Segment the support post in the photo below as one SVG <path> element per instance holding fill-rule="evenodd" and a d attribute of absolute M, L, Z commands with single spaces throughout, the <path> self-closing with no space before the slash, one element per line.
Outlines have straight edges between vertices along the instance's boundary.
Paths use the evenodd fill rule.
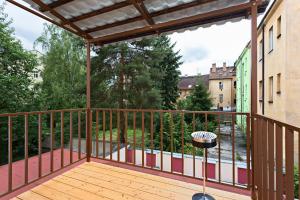
<path fill-rule="evenodd" d="M 253 200 L 257 199 L 256 194 L 256 183 L 254 182 L 255 168 L 254 157 L 257 155 L 254 155 L 254 149 L 256 144 L 254 144 L 254 136 L 257 135 L 252 132 L 255 130 L 254 125 L 254 120 L 253 116 L 258 113 L 257 112 L 257 32 L 257 8 L 258 4 L 257 0 L 252 0 L 251 13 L 251 67 L 251 117 L 251 132 L 252 130 L 251 137 L 251 143 L 252 141 L 251 148 L 251 155 L 252 159 L 251 160 L 252 168 L 253 174 L 252 172 L 251 197 Z"/>
<path fill-rule="evenodd" d="M 91 118 L 92 118 L 90 98 L 91 94 L 91 84 L 90 86 L 91 78 L 90 76 L 91 66 L 90 46 L 90 42 L 87 42 L 86 46 L 87 54 L 86 63 L 87 65 L 86 72 L 86 112 L 86 152 L 87 162 L 90 162 L 91 152 L 91 147 L 92 129 L 92 123 Z"/>

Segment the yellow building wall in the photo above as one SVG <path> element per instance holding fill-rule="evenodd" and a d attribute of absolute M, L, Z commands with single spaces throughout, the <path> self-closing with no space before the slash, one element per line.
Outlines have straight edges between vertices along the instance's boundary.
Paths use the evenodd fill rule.
<path fill-rule="evenodd" d="M 223 107 L 223 110 L 231 110 L 234 106 L 235 91 L 234 86 L 234 79 L 212 79 L 214 80 L 209 80 L 209 90 L 213 104 L 213 109 L 217 109 L 218 108 Z M 222 82 L 223 84 L 223 90 L 220 90 L 219 87 L 219 82 Z M 223 101 L 221 104 L 219 97 L 220 94 L 223 94 Z"/>

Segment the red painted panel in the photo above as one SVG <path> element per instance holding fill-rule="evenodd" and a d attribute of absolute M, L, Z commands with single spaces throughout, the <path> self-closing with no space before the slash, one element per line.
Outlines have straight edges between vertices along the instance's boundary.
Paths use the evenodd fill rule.
<path fill-rule="evenodd" d="M 183 158 L 178 158 L 174 157 L 172 158 L 173 162 L 172 169 L 174 172 L 177 172 L 182 173 L 183 172 L 182 159 Z"/>
<path fill-rule="evenodd" d="M 127 162 L 132 163 L 133 163 L 134 155 L 134 150 L 131 149 L 127 149 Z"/>
<path fill-rule="evenodd" d="M 216 179 L 216 165 L 213 163 L 207 163 L 207 175 L 209 179 Z M 202 174 L 204 174 L 204 163 L 202 163 Z"/>
<path fill-rule="evenodd" d="M 156 154 L 147 153 L 146 156 L 146 166 L 151 167 L 155 167 L 156 165 Z"/>
<path fill-rule="evenodd" d="M 248 183 L 247 176 L 247 170 L 243 168 L 238 168 L 238 183 L 241 184 L 246 184 Z"/>

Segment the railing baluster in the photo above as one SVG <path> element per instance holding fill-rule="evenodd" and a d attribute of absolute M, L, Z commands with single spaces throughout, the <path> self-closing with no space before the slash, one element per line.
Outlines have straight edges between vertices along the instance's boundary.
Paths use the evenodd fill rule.
<path fill-rule="evenodd" d="M 38 118 L 38 175 L 40 179 L 42 176 L 42 115 L 43 114 L 39 113 Z"/>
<path fill-rule="evenodd" d="M 173 114 L 174 113 L 170 112 L 170 135 L 171 139 L 170 137 L 171 147 L 171 173 L 173 173 Z"/>
<path fill-rule="evenodd" d="M 70 164 L 74 163 L 73 162 L 73 114 L 74 113 L 70 112 L 70 121 L 69 125 L 70 129 L 69 132 L 70 130 L 70 137 L 69 135 L 70 140 L 69 138 L 70 142 Z"/>
<path fill-rule="evenodd" d="M 263 199 L 268 199 L 268 186 L 267 179 L 268 175 L 267 168 L 268 157 L 267 152 L 267 140 L 268 136 L 267 127 L 267 122 L 264 118 L 263 121 L 262 130 L 262 145 L 263 143 L 262 150 L 262 156 L 263 154 L 262 160 L 262 164 L 263 172 L 262 170 L 263 186 Z"/>
<path fill-rule="evenodd" d="M 285 135 L 285 139 L 286 157 L 286 185 L 286 199 L 289 200 L 294 200 L 294 134 L 293 136 L 294 132 L 291 128 L 286 127 Z"/>
<path fill-rule="evenodd" d="M 153 112 L 151 112 L 151 116 L 150 123 L 151 123 L 150 126 L 150 138 L 151 142 L 150 140 L 151 144 L 151 168 L 153 168 L 153 162 L 154 164 L 153 157 L 153 147 L 154 149 L 153 144 L 153 120 L 154 122 L 153 117 Z"/>
<path fill-rule="evenodd" d="M 65 167 L 64 166 L 64 112 L 61 112 L 61 168 Z"/>
<path fill-rule="evenodd" d="M 25 184 L 28 184 L 28 114 L 25 114 L 25 135 L 24 139 L 25 139 L 24 145 L 25 159 L 25 170 L 24 168 L 25 176 Z"/>
<path fill-rule="evenodd" d="M 222 115 L 218 114 L 218 175 L 219 173 L 218 180 L 220 184 L 221 182 L 221 133 L 220 126 L 221 116 Z"/>
<path fill-rule="evenodd" d="M 160 147 L 161 155 L 160 160 L 161 158 L 160 162 L 161 160 L 161 171 L 163 171 L 163 112 L 160 112 Z"/>
<path fill-rule="evenodd" d="M 96 131 L 95 129 L 96 133 L 95 132 L 96 136 L 95 134 L 96 140 L 96 155 L 95 153 L 97 159 L 99 156 L 99 113 L 100 112 L 96 111 Z"/>
<path fill-rule="evenodd" d="M 298 130 L 298 183 L 300 182 L 300 179 L 299 181 L 300 177 L 300 130 Z M 300 196 L 300 184 L 298 184 L 298 193 L 299 198 Z"/>
<path fill-rule="evenodd" d="M 50 121 L 50 170 L 51 174 L 53 172 L 54 162 L 53 158 L 54 154 L 53 152 L 54 140 L 54 126 L 53 128 L 54 124 L 54 112 L 51 112 Z"/>
<path fill-rule="evenodd" d="M 184 114 L 182 111 L 181 116 L 181 143 L 182 153 L 181 151 L 182 155 L 182 175 L 184 175 Z"/>
<path fill-rule="evenodd" d="M 25 161 L 24 178 L 25 176 L 25 184 L 28 184 L 28 114 L 25 114 L 25 131 L 24 140 L 25 138 L 24 145 Z"/>
<path fill-rule="evenodd" d="M 144 133 L 145 129 L 145 121 L 144 116 L 145 118 L 144 113 L 144 111 L 142 111 L 142 167 L 144 167 L 144 137 L 145 131 Z"/>
<path fill-rule="evenodd" d="M 283 197 L 283 170 L 282 172 L 283 164 L 283 137 L 282 128 L 280 125 L 276 124 L 276 198 L 277 200 L 281 200 Z"/>
<path fill-rule="evenodd" d="M 207 181 L 208 179 L 208 149 L 206 148 L 204 152 L 205 156 L 205 173 L 204 171 L 205 175 Z M 206 111 L 205 114 L 205 131 L 208 131 L 208 115 Z"/>
<path fill-rule="evenodd" d="M 274 123 L 270 121 L 268 121 L 268 152 L 269 170 L 269 177 L 268 175 L 269 181 L 268 179 L 269 185 L 269 198 L 270 200 L 275 198 L 274 195 Z"/>
<path fill-rule="evenodd" d="M 196 166 L 195 159 L 195 155 L 196 151 L 195 153 L 195 148 L 194 145 L 192 150 L 193 152 L 193 176 L 194 178 L 196 176 L 195 171 L 196 173 L 196 168 L 195 164 Z M 192 127 L 192 131 L 195 132 L 195 113 L 193 112 Z"/>
<path fill-rule="evenodd" d="M 123 113 L 125 116 L 125 129 L 124 133 L 125 141 L 125 162 L 126 164 L 128 159 L 127 155 L 128 147 L 127 149 L 128 140 L 127 135 L 128 121 L 128 113 L 126 111 Z"/>
<path fill-rule="evenodd" d="M 262 127 L 262 120 L 261 118 L 257 118 L 257 141 L 256 139 L 257 145 L 257 155 L 256 153 L 257 161 L 257 176 L 256 174 L 257 179 L 258 195 L 258 199 L 262 199 L 262 185 L 263 187 L 262 180 L 262 144 L 263 146 L 262 139 L 262 132 L 263 134 Z"/>
<path fill-rule="evenodd" d="M 247 188 L 250 189 L 251 181 L 251 177 L 250 160 L 250 154 L 251 146 L 250 148 L 251 143 L 250 126 L 250 117 L 248 113 L 246 116 L 246 127 L 247 125 L 246 130 L 246 154 L 247 170 Z M 243 118 L 244 117 L 240 118 L 243 119 Z"/>
<path fill-rule="evenodd" d="M 133 130 L 134 128 L 133 132 L 134 131 L 133 135 L 134 133 L 133 138 L 133 148 L 134 152 L 133 157 L 133 162 L 135 166 L 136 164 L 136 112 L 134 112 L 133 115 Z"/>
<path fill-rule="evenodd" d="M 103 150 L 102 155 L 103 159 L 105 159 L 106 151 L 106 146 L 105 148 L 106 144 L 106 140 L 105 142 L 106 138 L 106 126 L 105 128 L 106 124 L 106 113 L 103 109 L 102 116 L 102 123 L 103 121 L 102 126 L 103 130 L 102 131 L 103 135 L 102 136 L 102 140 Z"/>
<path fill-rule="evenodd" d="M 81 113 L 79 110 L 78 115 L 78 158 L 80 161 L 81 157 Z"/>
<path fill-rule="evenodd" d="M 118 149 L 118 155 L 117 159 L 119 163 L 120 161 L 120 111 L 118 111 L 117 114 L 117 141 L 118 145 L 117 143 Z"/>
<path fill-rule="evenodd" d="M 233 182 L 233 186 L 235 186 L 235 116 L 236 115 L 232 114 L 232 172 Z"/>
<path fill-rule="evenodd" d="M 12 190 L 12 158 L 13 160 L 12 155 L 12 149 L 13 135 L 12 137 L 13 133 L 12 131 L 13 127 L 13 123 L 12 118 L 11 116 L 8 116 L 8 192 L 11 192 Z"/>
<path fill-rule="evenodd" d="M 112 114 L 112 110 L 110 110 L 110 160 L 112 160 L 112 153 L 113 149 L 112 142 L 112 131 L 113 133 L 112 128 L 112 121 L 113 123 L 112 118 L 113 118 Z"/>

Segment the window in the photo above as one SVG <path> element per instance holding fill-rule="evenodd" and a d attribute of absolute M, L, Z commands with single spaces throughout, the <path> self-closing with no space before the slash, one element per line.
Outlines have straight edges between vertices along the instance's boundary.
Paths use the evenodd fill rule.
<path fill-rule="evenodd" d="M 38 72 L 34 72 L 33 75 L 34 78 L 38 78 Z"/>
<path fill-rule="evenodd" d="M 263 84 L 262 80 L 260 81 L 259 82 L 259 100 L 262 101 L 263 99 L 263 92 L 262 87 L 263 89 Z"/>
<path fill-rule="evenodd" d="M 281 73 L 278 73 L 277 76 L 277 94 L 280 94 L 281 92 Z"/>
<path fill-rule="evenodd" d="M 221 82 L 219 82 L 219 88 L 222 92 L 223 88 L 223 83 Z"/>
<path fill-rule="evenodd" d="M 222 103 L 223 103 L 223 94 L 219 94 L 219 102 Z"/>
<path fill-rule="evenodd" d="M 277 20 L 277 38 L 280 38 L 281 36 L 281 15 Z"/>
<path fill-rule="evenodd" d="M 269 30 L 269 52 L 272 52 L 274 47 L 273 34 L 273 25 Z"/>
<path fill-rule="evenodd" d="M 269 103 L 273 103 L 273 76 L 272 76 L 270 77 L 269 78 Z"/>
<path fill-rule="evenodd" d="M 237 83 L 236 85 L 236 81 L 234 81 L 234 87 L 236 90 Z"/>
<path fill-rule="evenodd" d="M 263 41 L 261 40 L 259 44 L 259 61 L 261 61 L 263 57 Z"/>

